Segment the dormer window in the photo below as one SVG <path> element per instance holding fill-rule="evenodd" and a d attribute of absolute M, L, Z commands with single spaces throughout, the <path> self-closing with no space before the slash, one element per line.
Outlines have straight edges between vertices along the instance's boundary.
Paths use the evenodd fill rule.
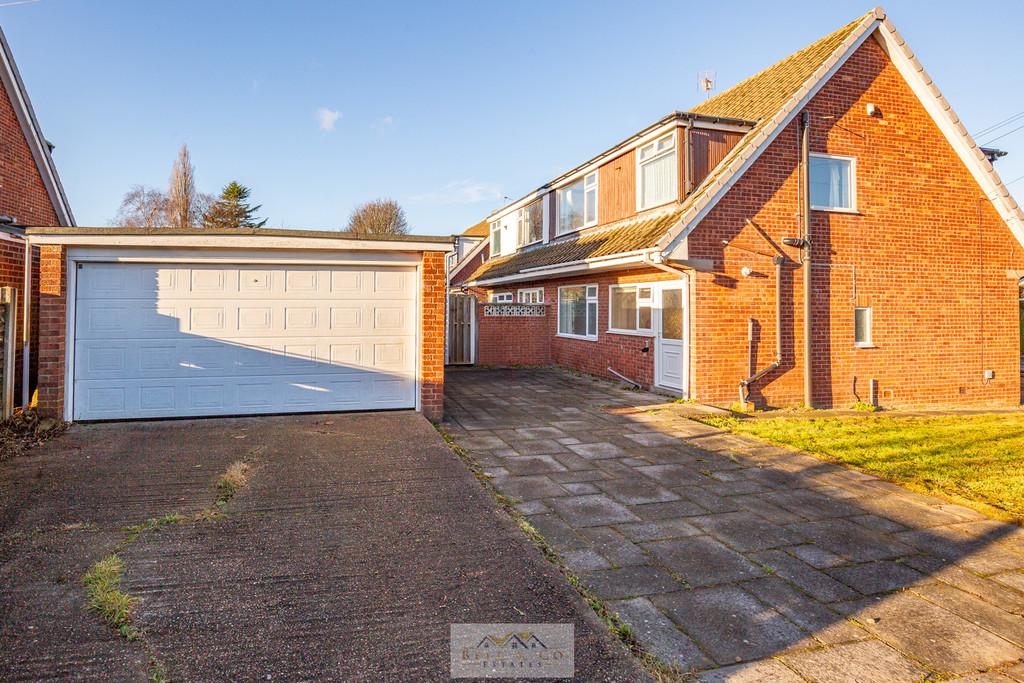
<path fill-rule="evenodd" d="M 501 255 L 501 240 L 502 234 L 500 222 L 497 221 L 490 224 L 490 257 L 493 258 Z"/>
<path fill-rule="evenodd" d="M 543 240 L 544 224 L 543 198 L 540 198 L 518 211 L 518 225 L 519 245 L 523 246 Z"/>
<path fill-rule="evenodd" d="M 637 154 L 638 171 L 637 176 L 637 210 L 643 210 L 676 200 L 678 193 L 678 172 L 675 140 L 676 136 L 675 132 L 671 132 L 653 141 L 640 147 Z"/>
<path fill-rule="evenodd" d="M 556 229 L 556 235 L 562 235 L 586 227 L 594 225 L 598 222 L 598 173 L 595 171 L 567 186 L 558 191 L 558 221 Z"/>

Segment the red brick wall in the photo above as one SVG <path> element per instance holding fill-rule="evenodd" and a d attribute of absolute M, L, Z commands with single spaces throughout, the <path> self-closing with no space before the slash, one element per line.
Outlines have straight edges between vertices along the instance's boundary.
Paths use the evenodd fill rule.
<path fill-rule="evenodd" d="M 41 247 L 39 289 L 40 294 L 38 335 L 40 339 L 38 358 L 39 388 L 39 414 L 62 418 L 64 409 L 64 400 L 67 273 L 65 265 L 65 247 L 48 245 Z"/>
<path fill-rule="evenodd" d="M 483 246 L 480 252 L 471 259 L 465 260 L 458 265 L 451 279 L 450 285 L 453 287 L 458 287 L 470 277 L 489 255 L 489 242 Z"/>
<path fill-rule="evenodd" d="M 12 216 L 18 224 L 40 226 L 58 225 L 58 219 L 6 90 L 0 83 L 0 214 Z M 21 308 L 24 295 L 24 242 L 0 239 L 0 286 L 9 286 L 18 289 L 18 317 L 16 325 L 17 342 L 15 403 L 21 404 L 22 362 L 22 323 Z M 32 334 L 30 344 L 31 386 L 35 380 L 39 335 Z M 34 331 L 38 323 L 39 291 L 32 291 L 31 326 Z M 35 248 L 33 255 L 33 282 L 37 281 L 39 253 Z"/>
<path fill-rule="evenodd" d="M 476 313 L 478 324 L 476 365 L 504 367 L 519 365 L 541 366 L 551 364 L 551 354 L 549 317 L 555 314 L 555 307 L 545 304 L 545 316 L 487 316 L 484 309 L 487 300 L 486 296 L 479 300 Z"/>
<path fill-rule="evenodd" d="M 443 414 L 445 309 L 446 276 L 445 271 L 445 254 L 441 252 L 425 252 L 423 256 L 421 276 L 421 316 L 419 372 L 421 410 L 427 418 L 434 421 L 439 420 Z"/>
<path fill-rule="evenodd" d="M 544 287 L 547 316 L 538 319 L 512 318 L 517 321 L 533 320 L 542 321 L 546 334 L 531 334 L 533 323 L 523 323 L 523 330 L 513 330 L 507 319 L 479 316 L 480 364 L 499 365 L 527 365 L 551 363 L 603 377 L 614 378 L 608 367 L 646 386 L 653 384 L 653 364 L 654 346 L 652 337 L 629 335 L 608 332 L 609 312 L 609 285 L 680 279 L 663 271 L 652 269 L 638 269 L 580 276 L 542 282 L 526 282 L 497 288 L 493 291 L 515 291 L 520 288 Z M 562 285 L 598 285 L 598 339 L 590 340 L 561 337 L 557 335 L 557 291 Z M 648 353 L 641 352 L 645 345 L 649 347 Z"/>
<path fill-rule="evenodd" d="M 876 42 L 868 39 L 811 102 L 811 150 L 857 157 L 857 215 L 812 211 L 813 260 L 833 267 L 813 267 L 813 358 L 814 402 L 817 407 L 848 407 L 858 399 L 867 400 L 870 379 L 878 379 L 882 405 L 1018 403 L 1020 399 L 1017 285 L 1005 272 L 1024 266 L 1024 252 L 989 203 L 978 199 L 984 194 Z M 775 242 L 798 233 L 798 123 L 791 123 L 689 237 L 690 257 L 713 259 L 716 272 L 697 274 L 692 297 L 692 389 L 699 400 L 722 403 L 735 401 L 738 382 L 748 372 L 747 319 L 753 317 L 760 323 L 756 365 L 767 366 L 775 354 L 774 272 L 769 256 L 755 256 L 735 246 L 772 254 L 773 250 L 744 219 L 753 218 Z M 783 270 L 783 366 L 756 384 L 752 397 L 761 404 L 792 405 L 802 403 L 802 271 L 791 262 Z M 857 349 L 853 343 L 853 306 L 872 306 L 874 349 Z M 882 118 L 866 115 L 868 102 L 880 106 Z M 995 380 L 984 382 L 983 370 L 994 369 Z M 756 271 L 751 278 L 739 274 L 744 265 Z M 852 266 L 856 266 L 856 297 L 853 293 Z M 782 247 L 793 260 L 799 251 Z"/>

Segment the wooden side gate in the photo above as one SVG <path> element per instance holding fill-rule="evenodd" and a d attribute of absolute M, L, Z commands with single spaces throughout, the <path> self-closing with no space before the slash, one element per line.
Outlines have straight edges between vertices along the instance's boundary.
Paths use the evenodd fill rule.
<path fill-rule="evenodd" d="M 475 363 L 476 349 L 476 297 L 468 294 L 450 294 L 448 302 L 448 316 L 446 347 L 446 364 L 453 365 L 471 365 Z"/>

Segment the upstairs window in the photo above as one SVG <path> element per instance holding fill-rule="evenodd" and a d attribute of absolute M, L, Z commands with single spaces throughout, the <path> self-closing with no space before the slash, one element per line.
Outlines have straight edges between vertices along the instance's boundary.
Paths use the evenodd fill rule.
<path fill-rule="evenodd" d="M 871 307 L 858 307 L 854 309 L 854 326 L 855 346 L 860 347 L 872 347 L 872 322 L 873 312 Z"/>
<path fill-rule="evenodd" d="M 598 285 L 583 285 L 560 287 L 558 291 L 558 336 L 570 337 L 593 340 L 597 339 Z"/>
<path fill-rule="evenodd" d="M 501 227 L 500 222 L 495 222 L 490 224 L 490 257 L 494 258 L 501 255 Z"/>
<path fill-rule="evenodd" d="M 556 234 L 561 235 L 596 224 L 598 219 L 597 207 L 598 197 L 597 191 L 598 183 L 598 172 L 592 172 L 581 179 L 563 188 L 558 191 L 558 219 Z"/>
<path fill-rule="evenodd" d="M 610 290 L 609 331 L 622 332 L 650 332 L 652 328 L 652 308 L 653 302 L 652 287 L 648 285 L 611 285 Z"/>
<path fill-rule="evenodd" d="M 540 198 L 518 211 L 518 222 L 519 244 L 521 246 L 531 244 L 543 240 L 544 222 L 544 216 L 543 205 L 544 198 Z"/>
<path fill-rule="evenodd" d="M 816 210 L 837 211 L 855 211 L 855 158 L 823 154 L 811 154 L 809 159 L 810 199 L 811 208 Z"/>
<path fill-rule="evenodd" d="M 675 145 L 676 135 L 674 131 L 640 148 L 637 155 L 638 163 L 637 195 L 638 210 L 654 207 L 675 200 L 678 193 L 678 168 Z"/>

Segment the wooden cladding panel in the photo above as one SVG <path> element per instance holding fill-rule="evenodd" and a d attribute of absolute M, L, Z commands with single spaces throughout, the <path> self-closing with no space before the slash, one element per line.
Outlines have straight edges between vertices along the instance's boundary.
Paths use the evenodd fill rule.
<path fill-rule="evenodd" d="M 722 160 L 743 135 L 743 133 L 699 128 L 691 128 L 690 165 L 691 178 L 688 190 L 692 191 Z"/>
<path fill-rule="evenodd" d="M 632 150 L 604 164 L 599 169 L 599 207 L 598 212 L 599 224 L 605 224 L 628 217 L 636 213 L 636 171 L 635 152 Z"/>

